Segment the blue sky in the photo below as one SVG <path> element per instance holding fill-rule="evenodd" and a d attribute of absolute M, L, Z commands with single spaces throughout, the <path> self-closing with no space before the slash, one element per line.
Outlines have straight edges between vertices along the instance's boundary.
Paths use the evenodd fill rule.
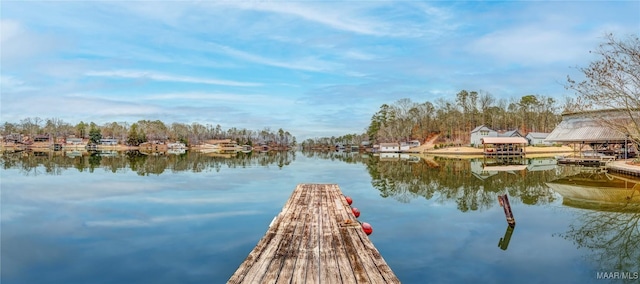
<path fill-rule="evenodd" d="M 561 99 L 573 94 L 562 87 L 567 75 L 579 77 L 576 66 L 586 66 L 595 58 L 589 52 L 602 42 L 605 32 L 621 36 L 640 33 L 640 1 L 469 1 L 181 1 L 1 1 L 0 122 L 17 122 L 25 117 L 58 118 L 74 124 L 80 121 L 102 123 L 160 119 L 165 122 L 199 123 L 252 129 L 283 128 L 300 139 L 363 132 L 381 104 L 408 98 L 416 102 L 433 101 L 439 98 L 452 98 L 462 89 L 488 92 L 497 98 L 518 98 L 532 93 Z"/>

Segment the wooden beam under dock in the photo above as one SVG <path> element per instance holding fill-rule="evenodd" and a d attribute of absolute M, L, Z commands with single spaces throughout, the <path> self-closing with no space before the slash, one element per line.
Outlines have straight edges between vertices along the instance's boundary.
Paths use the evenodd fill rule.
<path fill-rule="evenodd" d="M 401 283 L 364 232 L 354 216 L 339 187 L 335 184 L 299 184 L 263 237 L 228 281 L 228 283 Z"/>

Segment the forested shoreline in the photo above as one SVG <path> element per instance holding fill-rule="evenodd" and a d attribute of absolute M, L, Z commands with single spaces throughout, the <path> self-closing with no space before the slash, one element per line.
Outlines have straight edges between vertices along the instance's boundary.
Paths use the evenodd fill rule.
<path fill-rule="evenodd" d="M 540 95 L 525 95 L 520 98 L 496 99 L 492 94 L 484 92 L 461 90 L 452 99 L 438 98 L 435 102 L 427 101 L 421 103 L 415 102 L 408 98 L 401 99 L 391 104 L 383 104 L 376 113 L 372 115 L 370 123 L 366 129 L 360 134 L 355 133 L 336 137 L 326 137 L 303 140 L 303 147 L 312 147 L 322 145 L 333 145 L 337 144 L 358 145 L 364 141 L 372 143 L 393 142 L 414 140 L 425 141 L 434 135 L 438 135 L 438 142 L 444 143 L 465 144 L 469 143 L 470 132 L 477 126 L 484 125 L 498 131 L 519 130 L 523 135 L 529 132 L 551 132 L 560 121 L 562 112 L 577 110 L 574 101 L 568 97 L 561 106 L 554 98 Z"/>
<path fill-rule="evenodd" d="M 187 145 L 196 145 L 211 139 L 231 139 L 241 144 L 273 143 L 283 146 L 295 146 L 296 138 L 289 132 L 281 128 L 275 131 L 267 127 L 261 130 L 254 130 L 233 127 L 225 130 L 219 125 L 208 124 L 204 125 L 196 122 L 189 124 L 175 122 L 168 125 L 159 120 L 141 120 L 131 124 L 127 122 L 111 122 L 100 125 L 93 122 L 86 123 L 81 121 L 75 125 L 58 118 L 26 117 L 17 123 L 5 122 L 0 126 L 0 133 L 5 137 L 14 134 L 26 135 L 30 139 L 39 135 L 47 135 L 53 139 L 73 137 L 87 139 L 95 142 L 103 138 L 110 138 L 117 139 L 123 144 L 135 146 L 148 141 L 158 141 L 162 142 L 173 141 L 183 142 Z"/>

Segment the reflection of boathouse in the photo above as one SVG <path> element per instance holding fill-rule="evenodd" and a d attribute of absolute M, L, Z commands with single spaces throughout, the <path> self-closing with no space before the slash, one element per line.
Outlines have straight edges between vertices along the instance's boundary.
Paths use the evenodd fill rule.
<path fill-rule="evenodd" d="M 381 152 L 383 153 L 379 153 L 379 154 L 380 161 L 400 161 L 402 160 L 412 162 L 418 162 L 420 161 L 420 157 L 402 153 L 391 153 Z"/>
<path fill-rule="evenodd" d="M 528 160 L 527 166 L 527 170 L 530 172 L 535 171 L 543 171 L 552 170 L 556 168 L 557 164 L 557 160 L 554 158 L 538 158 L 536 159 L 532 159 Z"/>
<path fill-rule="evenodd" d="M 605 211 L 640 211 L 640 180 L 623 177 L 593 170 L 589 171 L 582 170 L 579 174 L 569 176 L 547 183 L 550 188 L 562 196 L 564 205 L 577 208 Z"/>
<path fill-rule="evenodd" d="M 527 165 L 519 164 L 487 163 L 487 158 L 482 160 L 470 160 L 470 168 L 473 175 L 478 179 L 485 180 L 501 172 L 507 172 L 513 174 L 527 169 Z"/>

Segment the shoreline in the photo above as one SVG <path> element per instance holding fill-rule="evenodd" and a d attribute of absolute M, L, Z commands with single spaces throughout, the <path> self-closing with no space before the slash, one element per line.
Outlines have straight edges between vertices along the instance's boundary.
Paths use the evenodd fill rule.
<path fill-rule="evenodd" d="M 424 149 L 423 151 L 419 151 L 409 152 L 410 153 L 429 155 L 456 156 L 473 156 L 484 157 L 483 150 L 482 148 L 464 147 L 449 147 L 442 149 Z M 545 157 L 554 156 L 557 154 L 569 154 L 575 152 L 573 148 L 567 146 L 555 147 L 552 146 L 548 147 L 543 147 L 527 146 L 524 151 L 525 157 Z"/>

